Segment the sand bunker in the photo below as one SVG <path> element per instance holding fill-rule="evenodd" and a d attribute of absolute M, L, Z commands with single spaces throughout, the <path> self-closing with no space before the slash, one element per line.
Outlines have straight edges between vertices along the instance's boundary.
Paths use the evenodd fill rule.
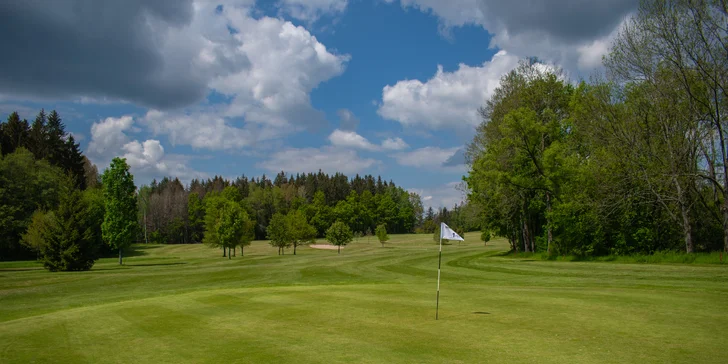
<path fill-rule="evenodd" d="M 307 246 L 317 249 L 338 250 L 338 246 L 326 244 L 312 244 Z M 343 245 L 341 248 L 345 248 Z"/>

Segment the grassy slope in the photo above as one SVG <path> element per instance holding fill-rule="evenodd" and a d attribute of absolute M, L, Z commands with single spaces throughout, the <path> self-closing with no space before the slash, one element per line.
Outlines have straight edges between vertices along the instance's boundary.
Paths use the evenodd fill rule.
<path fill-rule="evenodd" d="M 467 234 L 468 244 L 444 246 L 440 320 L 434 321 L 437 249 L 429 236 L 395 235 L 387 248 L 361 238 L 337 255 L 335 251 L 301 248 L 298 255 L 279 256 L 264 242 L 255 242 L 243 258 L 221 259 L 221 251 L 201 246 L 139 246 L 122 268 L 111 259 L 99 261 L 89 273 L 48 273 L 34 263 L 0 263 L 0 362 L 211 362 L 312 362 L 416 363 L 496 362 L 663 363 L 667 362 L 724 363 L 728 358 L 724 344 L 728 333 L 728 265 L 653 265 L 589 262 L 560 262 L 500 257 L 507 243 L 497 240 L 485 248 L 477 242 L 477 234 Z"/>

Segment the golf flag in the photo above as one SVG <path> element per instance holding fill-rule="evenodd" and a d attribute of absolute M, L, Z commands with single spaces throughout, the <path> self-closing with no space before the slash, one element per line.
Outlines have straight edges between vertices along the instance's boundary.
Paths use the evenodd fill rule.
<path fill-rule="evenodd" d="M 464 241 L 464 239 L 455 232 L 448 226 L 445 223 L 441 223 L 441 236 L 440 234 L 441 239 L 460 241 Z"/>

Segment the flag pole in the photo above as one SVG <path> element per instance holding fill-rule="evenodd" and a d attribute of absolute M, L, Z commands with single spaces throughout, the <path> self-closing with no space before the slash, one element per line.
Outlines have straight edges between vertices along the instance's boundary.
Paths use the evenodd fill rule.
<path fill-rule="evenodd" d="M 439 244 L 439 248 L 438 269 L 437 294 L 436 303 L 436 320 L 438 320 L 439 312 L 439 306 L 440 284 L 440 273 L 441 267 L 442 245 L 442 235 L 443 223 L 441 223 L 440 235 Z"/>

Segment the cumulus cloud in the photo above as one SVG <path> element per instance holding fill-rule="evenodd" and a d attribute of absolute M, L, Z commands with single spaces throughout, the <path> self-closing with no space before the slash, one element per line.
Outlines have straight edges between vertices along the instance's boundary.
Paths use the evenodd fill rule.
<path fill-rule="evenodd" d="M 385 139 L 382 143 L 382 148 L 388 150 L 400 150 L 407 149 L 409 146 L 404 140 L 399 137 L 394 137 L 396 138 L 389 138 Z"/>
<path fill-rule="evenodd" d="M 325 146 L 321 148 L 292 148 L 275 153 L 267 160 L 257 164 L 257 167 L 273 172 L 285 171 L 288 173 L 300 173 L 315 172 L 321 170 L 327 173 L 334 173 L 338 172 L 349 174 L 360 173 L 380 164 L 379 161 L 369 158 L 361 158 L 356 151 L 336 148 L 336 147 Z"/>
<path fill-rule="evenodd" d="M 352 131 L 345 131 L 337 129 L 329 135 L 329 140 L 333 146 L 345 147 L 374 151 L 380 148 L 373 144 L 363 137 L 357 133 Z"/>
<path fill-rule="evenodd" d="M 392 138 L 388 138 L 382 141 L 382 145 L 377 145 L 372 143 L 367 139 L 353 131 L 345 131 L 337 129 L 330 134 L 329 139 L 332 145 L 339 147 L 359 149 L 370 151 L 395 150 L 402 150 L 408 148 L 408 145 L 400 137 Z"/>
<path fill-rule="evenodd" d="M 581 0 L 562 0 L 558 1 L 532 0 L 521 2 L 490 0 L 453 0 L 449 1 L 429 0 L 400 0 L 401 7 L 413 8 L 436 15 L 440 19 L 442 29 L 472 24 L 480 26 L 494 34 L 490 45 L 520 56 L 537 56 L 550 62 L 561 64 L 568 70 L 591 70 L 595 64 L 594 59 L 600 58 L 604 49 L 598 46 L 593 48 L 594 42 L 607 42 L 611 34 L 630 13 L 636 10 L 638 1 L 630 0 L 607 0 L 603 1 Z M 584 57 L 582 47 L 590 47 L 591 55 Z M 391 3 L 396 0 L 385 0 Z"/>
<path fill-rule="evenodd" d="M 343 13 L 347 6 L 348 0 L 279 0 L 278 5 L 282 12 L 294 18 L 311 23 L 316 21 L 323 16 L 330 15 L 337 15 Z"/>
<path fill-rule="evenodd" d="M 424 147 L 408 152 L 395 153 L 393 156 L 400 165 L 420 168 L 430 170 L 441 170 L 447 168 L 452 169 L 452 171 L 464 171 L 464 164 L 452 164 L 446 165 L 458 152 L 462 148 L 458 147 L 450 148 L 428 147 Z"/>
<path fill-rule="evenodd" d="M 207 177 L 207 174 L 187 167 L 189 156 L 166 154 L 164 149 L 159 140 L 151 139 L 141 142 L 137 140 L 133 140 L 126 134 L 134 129 L 134 119 L 130 116 L 123 116 L 119 118 L 107 118 L 93 124 L 91 128 L 91 138 L 87 154 L 92 161 L 102 169 L 106 167 L 114 157 L 122 157 L 126 159 L 135 177 L 137 184 L 149 182 L 152 178 L 161 178 L 165 176 L 174 176 L 184 180 Z"/>
<path fill-rule="evenodd" d="M 485 62 L 480 66 L 472 67 L 461 63 L 455 72 L 444 72 L 440 65 L 434 76 L 425 82 L 417 80 L 402 80 L 392 86 L 388 85 L 383 88 L 382 102 L 378 110 L 379 115 L 387 119 L 398 121 L 405 126 L 422 126 L 432 129 L 454 128 L 465 129 L 471 129 L 478 125 L 480 121 L 477 110 L 487 100 L 498 85 L 502 76 L 506 73 L 515 68 L 518 62 L 518 57 L 511 55 L 504 51 L 499 51 L 489 62 Z"/>
<path fill-rule="evenodd" d="M 235 32 L 233 36 L 240 44 L 237 50 L 245 54 L 252 66 L 239 72 L 219 77 L 211 83 L 211 87 L 217 91 L 232 98 L 229 106 L 225 113 L 224 117 L 241 117 L 250 122 L 294 129 L 305 127 L 319 127 L 325 125 L 325 118 L 322 112 L 313 108 L 310 103 L 310 92 L 321 83 L 341 74 L 351 56 L 335 54 L 330 51 L 304 28 L 279 19 L 264 17 L 259 19 L 251 18 L 246 9 L 232 8 L 225 8 L 219 16 L 225 17 Z"/>
<path fill-rule="evenodd" d="M 109 117 L 102 121 L 93 124 L 91 128 L 91 140 L 88 146 L 88 153 L 93 156 L 102 157 L 110 157 L 109 160 L 126 144 L 130 141 L 125 132 L 131 128 L 134 123 L 132 116 L 123 116 L 119 118 Z"/>
<path fill-rule="evenodd" d="M 205 30 L 206 36 L 226 46 L 219 51 L 223 53 L 205 52 L 200 57 L 200 62 L 214 64 L 239 57 L 246 60 L 247 66 L 234 71 L 218 74 L 209 83 L 209 88 L 226 97 L 226 103 L 209 106 L 199 106 L 182 110 L 150 110 L 141 122 L 156 135 L 167 135 L 172 145 L 181 144 L 213 150 L 241 150 L 306 129 L 315 130 L 326 124 L 324 113 L 311 107 L 310 92 L 321 83 L 342 73 L 350 57 L 331 52 L 304 28 L 283 20 L 268 17 L 252 18 L 249 8 L 236 6 L 211 6 L 197 6 L 193 26 Z M 351 124 L 356 121 L 352 113 L 347 121 Z"/>

